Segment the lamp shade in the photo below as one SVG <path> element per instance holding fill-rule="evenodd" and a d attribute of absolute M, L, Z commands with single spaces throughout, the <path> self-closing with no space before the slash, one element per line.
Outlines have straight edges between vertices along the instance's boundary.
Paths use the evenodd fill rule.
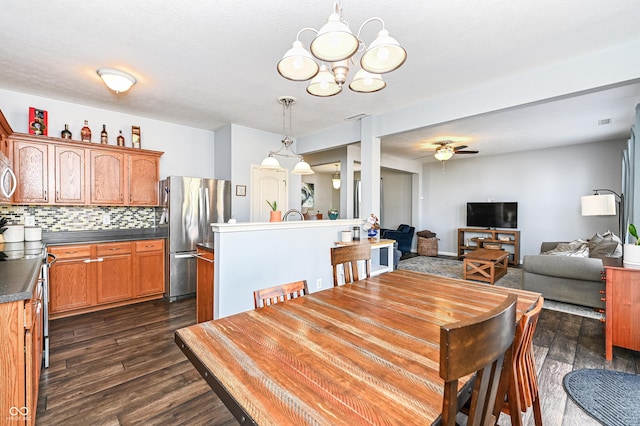
<path fill-rule="evenodd" d="M 315 37 L 310 46 L 311 52 L 316 58 L 326 62 L 337 62 L 349 58 L 357 51 L 359 44 L 357 37 L 353 35 L 350 29 L 342 20 L 338 13 L 332 13 L 329 17 L 328 22 L 318 31 L 318 35 Z"/>
<path fill-rule="evenodd" d="M 268 156 L 261 162 L 260 169 L 281 169 L 281 167 L 277 159 L 270 154 L 269 156 Z"/>
<path fill-rule="evenodd" d="M 291 172 L 293 174 L 305 175 L 309 175 L 314 174 L 314 171 L 313 171 L 308 163 L 302 160 L 296 164 L 294 168 Z"/>
<path fill-rule="evenodd" d="M 341 181 L 339 173 L 337 173 L 332 176 L 332 185 L 334 189 L 340 189 L 341 185 Z"/>
<path fill-rule="evenodd" d="M 375 92 L 381 90 L 387 86 L 383 79 L 379 74 L 372 74 L 362 69 L 357 72 L 349 86 L 352 91 L 363 93 L 368 93 Z"/>
<path fill-rule="evenodd" d="M 616 215 L 616 205 L 615 196 L 612 194 L 595 194 L 597 195 L 581 196 L 581 212 L 582 216 L 593 216 L 612 215 Z"/>
<path fill-rule="evenodd" d="M 378 33 L 377 37 L 369 46 L 361 59 L 361 64 L 362 68 L 369 72 L 379 74 L 390 72 L 401 66 L 406 60 L 407 54 L 404 48 L 393 38 L 389 36 L 389 32 L 383 29 Z"/>
<path fill-rule="evenodd" d="M 310 53 L 305 49 L 300 41 L 296 40 L 293 44 L 291 49 L 287 51 L 283 57 L 279 62 L 277 66 L 278 72 L 284 77 L 290 80 L 297 81 L 302 81 L 307 80 L 315 76 L 319 70 L 319 66 Z"/>
<path fill-rule="evenodd" d="M 118 70 L 105 68 L 101 68 L 96 71 L 97 73 L 108 87 L 116 93 L 125 92 L 131 88 L 137 81 L 133 76 L 127 73 Z"/>
<path fill-rule="evenodd" d="M 335 81 L 333 74 L 329 71 L 324 64 L 320 68 L 320 70 L 316 76 L 312 79 L 307 88 L 307 92 L 315 96 L 324 97 L 332 96 L 340 92 L 342 89 Z"/>

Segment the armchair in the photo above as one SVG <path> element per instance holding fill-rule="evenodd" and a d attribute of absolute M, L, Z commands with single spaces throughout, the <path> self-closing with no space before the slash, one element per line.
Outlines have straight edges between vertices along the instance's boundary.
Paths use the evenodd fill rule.
<path fill-rule="evenodd" d="M 411 252 L 412 243 L 415 231 L 415 227 L 406 224 L 402 224 L 398 226 L 397 230 L 385 229 L 381 229 L 381 238 L 397 240 L 398 248 L 402 253 L 407 253 Z"/>

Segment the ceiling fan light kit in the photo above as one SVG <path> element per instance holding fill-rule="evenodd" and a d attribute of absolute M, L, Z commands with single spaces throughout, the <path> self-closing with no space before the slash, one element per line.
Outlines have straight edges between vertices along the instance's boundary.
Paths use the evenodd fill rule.
<path fill-rule="evenodd" d="M 326 23 L 319 31 L 308 27 L 299 31 L 292 46 L 278 63 L 277 70 L 285 78 L 295 81 L 311 80 L 306 91 L 312 95 L 322 97 L 332 96 L 341 92 L 349 71 L 349 63 L 356 64 L 354 57 L 360 51 L 364 52 L 359 62 L 361 68 L 356 74 L 349 86 L 352 91 L 360 93 L 372 93 L 383 89 L 386 85 L 380 74 L 391 72 L 403 65 L 407 56 L 406 50 L 391 36 L 384 26 L 384 21 L 378 17 L 369 18 L 361 26 L 356 36 L 352 33 L 342 13 L 342 2 L 334 2 L 334 9 Z M 382 24 L 382 29 L 368 47 L 361 39 L 360 35 L 365 25 L 375 20 Z M 310 54 L 299 40 L 302 33 L 308 31 L 317 34 L 310 45 Z M 320 66 L 315 60 L 321 61 Z"/>

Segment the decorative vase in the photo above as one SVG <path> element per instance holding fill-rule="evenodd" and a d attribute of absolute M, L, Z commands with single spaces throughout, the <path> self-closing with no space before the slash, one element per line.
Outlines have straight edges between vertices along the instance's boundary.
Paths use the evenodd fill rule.
<path fill-rule="evenodd" d="M 330 220 L 335 220 L 337 219 L 339 215 L 339 211 L 335 209 L 332 209 L 328 211 L 328 215 Z"/>
<path fill-rule="evenodd" d="M 368 237 L 371 238 L 375 238 L 378 232 L 374 229 L 373 228 L 368 230 Z"/>
<path fill-rule="evenodd" d="M 272 211 L 274 210 L 270 211 L 270 222 L 281 222 L 282 220 L 282 212 L 280 211 Z"/>
<path fill-rule="evenodd" d="M 630 244 L 624 244 L 623 261 L 623 266 L 629 268 L 640 269 L 640 245 Z"/>

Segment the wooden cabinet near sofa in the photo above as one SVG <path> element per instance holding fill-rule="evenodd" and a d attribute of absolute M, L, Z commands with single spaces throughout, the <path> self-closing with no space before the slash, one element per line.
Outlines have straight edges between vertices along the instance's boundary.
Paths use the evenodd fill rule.
<path fill-rule="evenodd" d="M 164 265 L 164 239 L 106 243 L 52 246 L 47 249 L 58 257 L 50 272 L 50 315 L 51 319 L 69 316 L 134 303 L 161 298 L 164 291 L 165 270 Z"/>
<path fill-rule="evenodd" d="M 0 320 L 3 324 L 0 328 L 0 341 L 2 341 L 3 349 L 0 355 L 0 363 L 3 372 L 0 376 L 0 409 L 2 413 L 2 419 L 1 424 L 22 425 L 35 425 L 39 386 L 40 372 L 42 364 L 43 346 L 43 335 L 42 302 L 43 290 L 42 281 L 38 278 L 34 286 L 34 290 L 30 299 L 4 303 L 0 304 Z"/>
<path fill-rule="evenodd" d="M 606 307 L 605 316 L 605 356 L 607 360 L 611 360 L 613 355 L 613 346 L 622 347 L 636 351 L 640 351 L 640 269 L 628 268 L 605 263 L 606 279 L 605 302 Z"/>

